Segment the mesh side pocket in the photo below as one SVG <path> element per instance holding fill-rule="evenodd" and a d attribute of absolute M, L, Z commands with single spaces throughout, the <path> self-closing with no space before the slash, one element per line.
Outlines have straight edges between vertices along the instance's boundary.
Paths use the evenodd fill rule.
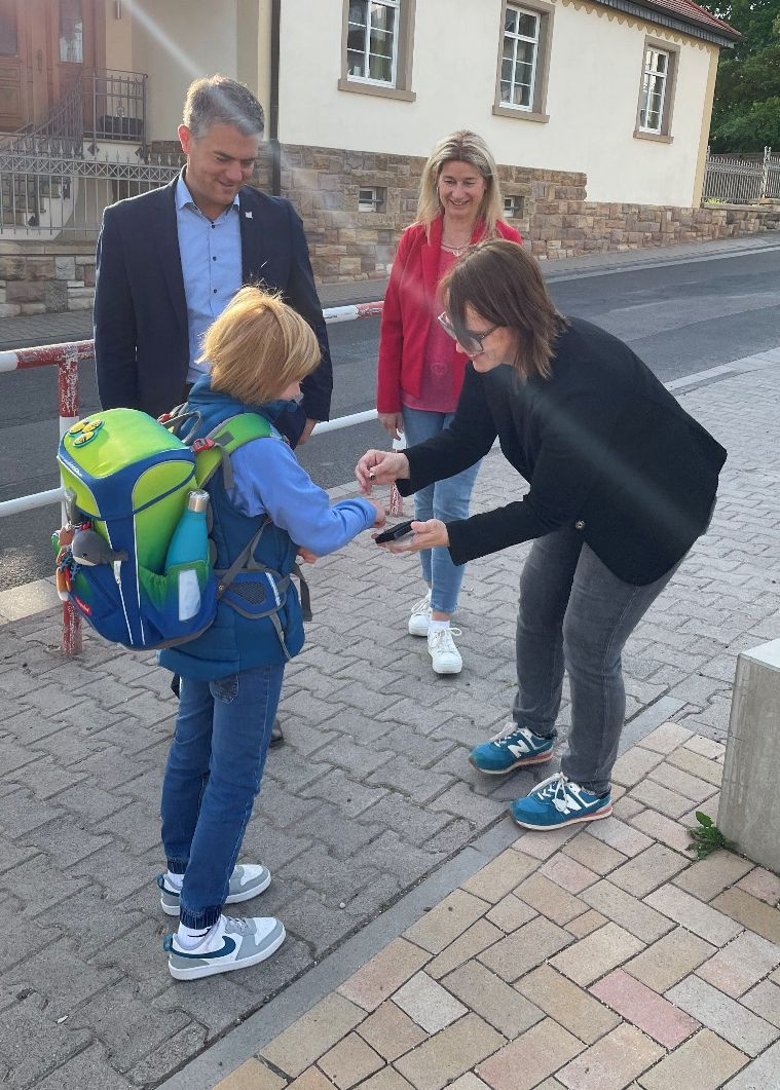
<path fill-rule="evenodd" d="M 280 583 L 273 573 L 254 571 L 252 572 L 239 572 L 225 590 L 221 600 L 243 616 L 252 619 L 264 618 L 285 605 L 289 578 L 285 579 Z"/>

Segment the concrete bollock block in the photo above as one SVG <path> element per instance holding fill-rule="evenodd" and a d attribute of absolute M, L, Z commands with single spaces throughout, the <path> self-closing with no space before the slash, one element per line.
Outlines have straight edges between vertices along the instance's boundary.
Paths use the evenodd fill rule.
<path fill-rule="evenodd" d="M 780 792 L 776 789 L 780 764 L 780 638 L 741 653 L 738 657 L 725 758 L 724 771 L 717 823 L 725 837 L 750 859 L 775 872 L 780 872 Z"/>

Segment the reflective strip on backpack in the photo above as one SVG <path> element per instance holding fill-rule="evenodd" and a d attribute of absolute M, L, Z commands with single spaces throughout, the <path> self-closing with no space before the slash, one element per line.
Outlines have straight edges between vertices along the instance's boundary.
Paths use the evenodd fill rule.
<path fill-rule="evenodd" d="M 276 583 L 269 571 L 264 573 L 272 590 L 276 603 L 277 609 L 281 607 L 281 599 L 277 589 Z"/>

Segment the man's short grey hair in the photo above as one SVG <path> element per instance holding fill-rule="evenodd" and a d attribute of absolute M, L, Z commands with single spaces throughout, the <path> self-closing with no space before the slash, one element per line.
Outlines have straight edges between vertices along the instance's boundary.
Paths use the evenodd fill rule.
<path fill-rule="evenodd" d="M 262 107 L 252 92 L 244 85 L 225 76 L 218 74 L 196 80 L 189 87 L 184 104 L 183 121 L 195 138 L 202 138 L 213 124 L 230 124 L 244 135 L 262 135 L 264 130 L 264 115 Z"/>

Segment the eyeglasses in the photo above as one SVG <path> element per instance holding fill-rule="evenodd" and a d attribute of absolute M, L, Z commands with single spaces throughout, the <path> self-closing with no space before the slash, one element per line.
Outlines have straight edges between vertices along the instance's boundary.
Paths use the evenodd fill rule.
<path fill-rule="evenodd" d="M 469 356 L 474 356 L 484 352 L 484 341 L 500 327 L 496 326 L 481 332 L 464 330 L 462 337 L 458 334 L 448 318 L 446 312 L 442 312 L 437 319 L 441 326 L 448 335 L 459 343 Z"/>

